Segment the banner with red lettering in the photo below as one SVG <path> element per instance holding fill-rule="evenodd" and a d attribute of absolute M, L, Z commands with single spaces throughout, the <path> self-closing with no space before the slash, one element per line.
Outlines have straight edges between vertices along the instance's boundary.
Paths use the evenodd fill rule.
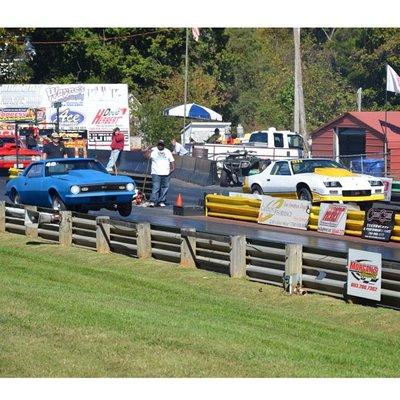
<path fill-rule="evenodd" d="M 322 203 L 320 207 L 319 217 L 318 224 L 318 231 L 321 232 L 337 235 L 345 235 L 345 229 L 348 209 L 346 205 L 340 204 L 336 204 Z"/>
<path fill-rule="evenodd" d="M 347 269 L 348 270 L 347 279 L 347 294 L 349 295 L 380 301 L 381 297 L 381 284 L 382 262 L 382 258 L 380 253 L 370 252 L 353 249 L 349 249 Z"/>

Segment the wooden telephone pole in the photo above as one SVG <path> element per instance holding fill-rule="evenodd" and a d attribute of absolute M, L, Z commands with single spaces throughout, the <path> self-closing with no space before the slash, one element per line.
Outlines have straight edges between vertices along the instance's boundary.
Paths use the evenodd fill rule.
<path fill-rule="evenodd" d="M 303 138 L 305 143 L 306 149 L 308 149 L 308 136 L 306 128 L 306 122 L 304 100 L 302 81 L 301 55 L 300 42 L 300 28 L 293 28 L 294 40 L 295 59 L 294 88 L 294 131 L 301 134 Z"/>

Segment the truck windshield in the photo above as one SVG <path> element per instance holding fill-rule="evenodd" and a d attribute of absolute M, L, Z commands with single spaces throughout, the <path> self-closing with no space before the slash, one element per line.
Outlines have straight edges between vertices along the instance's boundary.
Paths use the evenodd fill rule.
<path fill-rule="evenodd" d="M 99 162 L 92 160 L 76 160 L 68 161 L 70 160 L 62 161 L 56 161 L 48 160 L 45 165 L 45 176 L 62 175 L 67 174 L 71 171 L 76 170 L 93 170 L 107 173 L 105 169 Z"/>
<path fill-rule="evenodd" d="M 294 174 L 310 173 L 314 172 L 316 168 L 344 168 L 344 166 L 332 160 L 323 160 L 309 159 L 307 160 L 292 160 L 291 163 Z"/>
<path fill-rule="evenodd" d="M 249 141 L 251 143 L 259 142 L 260 143 L 268 143 L 268 133 L 266 132 L 257 132 L 251 134 Z"/>
<path fill-rule="evenodd" d="M 289 148 L 303 149 L 303 140 L 301 136 L 299 135 L 288 135 L 288 142 Z"/>

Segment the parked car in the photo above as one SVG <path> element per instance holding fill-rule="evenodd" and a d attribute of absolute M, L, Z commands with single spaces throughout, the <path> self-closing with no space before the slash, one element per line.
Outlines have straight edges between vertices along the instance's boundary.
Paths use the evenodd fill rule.
<path fill-rule="evenodd" d="M 83 212 L 105 208 L 113 210 L 117 209 L 121 216 L 128 216 L 132 209 L 132 201 L 137 195 L 136 186 L 132 178 L 120 175 L 116 176 L 109 174 L 101 163 L 93 159 L 81 158 L 67 159 L 61 158 L 59 159 L 43 160 L 38 162 L 34 162 L 17 178 L 10 180 L 6 185 L 6 194 L 15 204 L 26 204 L 47 207 L 57 210 L 73 210 Z"/>
<path fill-rule="evenodd" d="M 378 177 L 354 173 L 346 169 L 340 164 L 335 161 L 326 159 L 298 159 L 296 160 L 288 160 L 274 161 L 262 172 L 245 178 L 242 191 L 279 197 L 307 200 L 314 203 L 327 202 L 367 202 L 384 200 L 384 184 Z"/>
<path fill-rule="evenodd" d="M 41 154 L 39 151 L 28 149 L 24 146 L 20 140 L 16 140 L 14 136 L 10 135 L 5 136 L 1 135 L 0 138 L 0 171 L 7 172 L 9 168 L 25 168 L 33 161 L 41 159 Z"/>

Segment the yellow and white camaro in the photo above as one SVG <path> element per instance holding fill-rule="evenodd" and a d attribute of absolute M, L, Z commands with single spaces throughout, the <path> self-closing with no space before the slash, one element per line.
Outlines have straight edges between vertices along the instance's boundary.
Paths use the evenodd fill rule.
<path fill-rule="evenodd" d="M 353 173 L 335 161 L 326 159 L 299 159 L 297 160 L 285 160 L 273 161 L 260 173 L 246 177 L 243 184 L 243 191 L 249 193 L 263 194 L 278 197 L 306 200 L 316 203 L 323 202 L 367 202 L 384 200 L 384 184 L 378 177 Z"/>

